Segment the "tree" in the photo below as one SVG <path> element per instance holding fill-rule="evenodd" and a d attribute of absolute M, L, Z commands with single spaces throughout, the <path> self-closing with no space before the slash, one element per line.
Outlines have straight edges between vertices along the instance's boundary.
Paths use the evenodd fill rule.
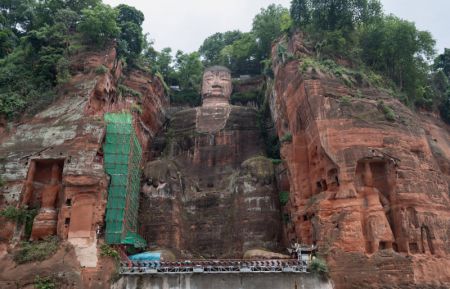
<path fill-rule="evenodd" d="M 125 56 L 128 60 L 132 61 L 138 58 L 138 57 L 142 51 L 144 43 L 144 38 L 142 32 L 142 28 L 136 24 L 132 22 L 127 22 L 120 25 L 121 30 L 118 41 L 118 55 Z"/>
<path fill-rule="evenodd" d="M 3 24 L 5 28 L 8 28 L 12 31 L 18 36 L 25 34 L 31 27 L 35 18 L 35 12 L 36 4 L 34 0 L 0 0 L 0 13 L 2 17 Z"/>
<path fill-rule="evenodd" d="M 449 125 L 450 123 L 450 89 L 449 89 L 446 94 L 444 100 L 440 106 L 440 110 L 441 116 Z"/>
<path fill-rule="evenodd" d="M 117 11 L 118 9 L 118 14 L 117 19 L 118 23 L 123 23 L 130 22 L 134 23 L 140 27 L 143 23 L 145 19 L 144 14 L 140 11 L 134 7 L 123 4 L 121 4 L 116 7 Z"/>
<path fill-rule="evenodd" d="M 9 29 L 1 29 L 0 32 L 0 58 L 2 58 L 11 53 L 17 44 L 18 43 L 18 39 L 16 35 Z"/>
<path fill-rule="evenodd" d="M 325 30 L 331 31 L 336 30 L 342 30 L 349 32 L 355 29 L 358 25 L 371 23 L 382 16 L 382 7 L 379 0 L 292 0 L 291 4 L 290 13 L 294 23 L 297 27 L 306 28 L 311 24 L 314 31 Z"/>
<path fill-rule="evenodd" d="M 144 16 L 142 12 L 133 7 L 127 5 L 121 4 L 115 8 L 117 11 L 117 22 L 121 32 L 120 33 L 118 41 L 118 54 L 125 57 L 129 63 L 133 63 L 139 56 L 144 46 L 145 42 L 141 26 L 144 20 Z"/>
<path fill-rule="evenodd" d="M 377 0 L 315 0 L 310 2 L 312 6 L 311 16 L 313 25 L 318 29 L 327 30 L 336 30 L 340 29 L 346 31 L 352 31 L 360 24 L 368 24 L 381 15 L 381 3 Z"/>
<path fill-rule="evenodd" d="M 188 53 L 184 53 L 180 50 L 176 52 L 175 71 L 175 76 L 182 90 L 194 90 L 198 92 L 200 91 L 200 88 L 203 70 L 203 66 L 200 60 L 200 55 L 198 52 Z"/>
<path fill-rule="evenodd" d="M 442 70 L 447 76 L 448 77 L 450 77 L 450 50 L 449 48 L 445 48 L 444 53 L 440 55 L 435 59 L 434 68 L 438 70 Z"/>
<path fill-rule="evenodd" d="M 76 27 L 76 25 L 80 18 L 80 15 L 78 14 L 74 11 L 70 9 L 59 9 L 55 14 L 54 19 L 55 23 L 60 23 L 64 25 L 66 27 L 67 31 L 74 31 Z"/>
<path fill-rule="evenodd" d="M 260 61 L 269 57 L 271 52 L 272 42 L 283 34 L 283 24 L 285 20 L 286 15 L 289 16 L 289 10 L 285 8 L 280 5 L 270 4 L 266 9 L 262 8 L 259 14 L 256 15 L 253 20 L 252 31 L 256 38 L 258 45 L 258 54 Z"/>
<path fill-rule="evenodd" d="M 81 20 L 77 27 L 79 32 L 81 32 L 86 42 L 99 46 L 103 46 L 109 41 L 117 37 L 120 33 L 120 29 L 116 21 L 118 14 L 117 10 L 113 9 L 108 5 L 99 4 L 92 9 L 82 9 L 83 16 L 82 14 Z"/>
<path fill-rule="evenodd" d="M 290 14 L 293 22 L 295 26 L 303 28 L 310 24 L 311 20 L 311 1 L 309 0 L 291 0 Z"/>
<path fill-rule="evenodd" d="M 235 41 L 231 44 L 226 46 L 222 49 L 220 53 L 221 59 L 221 63 L 231 69 L 232 73 L 236 75 L 243 74 L 258 74 L 260 71 L 260 62 L 258 58 L 257 51 L 258 48 L 255 37 L 253 33 L 244 33 L 240 39 Z"/>
<path fill-rule="evenodd" d="M 168 47 L 162 49 L 161 52 L 157 53 L 155 64 L 155 70 L 160 72 L 166 81 L 167 83 L 172 76 L 173 70 L 171 66 L 172 61 L 172 57 L 171 52 L 172 54 L 172 49 Z"/>
<path fill-rule="evenodd" d="M 428 32 L 416 30 L 414 23 L 403 20 L 393 16 L 388 16 L 383 19 L 366 27 L 361 34 L 361 44 L 363 61 L 372 68 L 386 75 L 390 78 L 405 92 L 412 98 L 416 97 L 419 87 L 426 85 L 428 72 L 429 68 L 427 62 L 434 56 L 434 48 L 435 42 Z"/>
<path fill-rule="evenodd" d="M 235 41 L 242 37 L 242 32 L 236 30 L 234 31 L 228 31 L 224 33 L 216 33 L 212 35 L 205 39 L 203 43 L 199 49 L 200 55 L 203 57 L 204 61 L 203 61 L 205 66 L 218 65 L 223 65 L 220 53 L 225 46 L 230 45 Z"/>

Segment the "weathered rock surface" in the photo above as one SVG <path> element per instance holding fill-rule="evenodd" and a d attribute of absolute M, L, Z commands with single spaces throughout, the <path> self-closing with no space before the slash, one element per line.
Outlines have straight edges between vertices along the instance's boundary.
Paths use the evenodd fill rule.
<path fill-rule="evenodd" d="M 450 285 L 450 218 L 449 181 L 450 147 L 449 127 L 433 117 L 422 117 L 413 113 L 398 101 L 369 86 L 358 86 L 351 88 L 335 77 L 313 69 L 301 73 L 299 61 L 282 63 L 274 56 L 275 77 L 270 105 L 280 138 L 289 134 L 280 151 L 288 173 L 278 178 L 290 183 L 290 199 L 283 213 L 290 214 L 290 221 L 284 228 L 288 240 L 296 239 L 305 244 L 317 244 L 326 257 L 331 268 L 331 276 L 337 288 L 426 288 L 443 288 Z M 301 35 L 295 35 L 288 44 L 289 52 L 300 57 L 307 56 L 308 49 L 303 46 Z M 393 109 L 396 116 L 393 122 L 387 120 L 379 107 L 379 99 Z"/>
<path fill-rule="evenodd" d="M 153 245 L 159 247 L 167 247 L 178 252 L 182 256 L 189 256 L 211 258 L 241 258 L 247 249 L 264 248 L 271 250 L 278 250 L 280 237 L 280 214 L 272 161 L 262 156 L 263 150 L 255 109 L 228 105 L 215 107 L 203 107 L 184 110 L 174 114 L 165 136 L 165 146 L 155 147 L 154 156 L 162 154 L 159 159 L 148 163 L 144 172 L 147 182 L 143 189 L 140 218 L 144 237 Z"/>
<path fill-rule="evenodd" d="M 81 274 L 82 283 L 75 288 L 107 288 L 110 270 L 104 274 L 100 260 L 97 241 L 102 235 L 107 196 L 108 177 L 104 171 L 102 146 L 105 133 L 103 113 L 130 110 L 140 105 L 144 112 L 140 114 L 136 113 L 135 124 L 142 147 L 149 147 L 153 137 L 165 121 L 165 109 L 168 103 L 163 86 L 159 79 L 144 72 L 134 70 L 123 72 L 121 65 L 116 59 L 115 48 L 104 53 L 86 52 L 72 58 L 71 66 L 76 73 L 68 83 L 61 87 L 59 99 L 46 109 L 30 119 L 25 119 L 10 131 L 0 132 L 0 172 L 6 183 L 0 190 L 0 210 L 7 206 L 40 208 L 32 226 L 31 239 L 41 239 L 51 235 L 57 235 L 61 240 L 66 241 L 74 247 L 73 274 Z M 2 227 L 0 253 L 0 269 L 11 258 L 6 250 L 26 238 L 22 225 L 16 226 L 6 220 L 0 220 Z M 123 83 L 141 94 L 141 98 L 127 96 L 118 94 L 118 86 L 123 78 Z M 109 70 L 103 74 L 95 74 L 95 69 L 102 64 Z M 57 267 L 59 263 L 50 259 L 48 265 Z M 33 274 L 33 269 L 23 269 L 24 274 Z M 20 274 L 16 272 L 14 276 L 20 280 Z M 24 265 L 17 268 L 29 268 Z M 96 278 L 103 282 L 95 282 Z"/>

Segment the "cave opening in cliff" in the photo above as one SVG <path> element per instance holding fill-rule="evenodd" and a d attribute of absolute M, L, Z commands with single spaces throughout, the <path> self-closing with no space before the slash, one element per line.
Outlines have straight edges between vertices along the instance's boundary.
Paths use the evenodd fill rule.
<path fill-rule="evenodd" d="M 55 199 L 55 203 L 59 202 L 61 196 L 59 196 L 59 190 L 50 190 L 49 186 L 60 185 L 62 181 L 62 173 L 64 165 L 64 159 L 40 159 L 31 161 L 25 186 L 25 192 L 23 196 L 22 203 L 30 208 L 40 208 L 42 205 L 43 195 L 45 194 L 54 195 Z"/>
<path fill-rule="evenodd" d="M 30 235 L 33 240 L 45 238 L 56 234 L 58 213 L 58 209 L 63 201 L 62 190 L 62 176 L 64 164 L 64 159 L 39 159 L 31 161 L 26 182 L 24 187 L 24 191 L 22 201 L 22 205 L 29 209 L 36 210 L 37 214 L 33 220 L 29 220 L 30 224 L 25 224 L 26 229 L 23 236 L 26 240 Z"/>

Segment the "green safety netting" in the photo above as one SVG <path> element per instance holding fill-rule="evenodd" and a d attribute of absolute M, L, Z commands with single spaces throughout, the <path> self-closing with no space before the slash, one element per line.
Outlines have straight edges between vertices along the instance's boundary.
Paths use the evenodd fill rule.
<path fill-rule="evenodd" d="M 137 218 L 139 201 L 140 181 L 140 165 L 142 158 L 142 149 L 136 135 L 132 122 L 132 116 L 127 113 L 107 113 L 104 118 L 107 125 L 105 143 L 103 147 L 104 153 L 104 164 L 106 172 L 110 175 L 111 179 L 108 191 L 108 197 L 106 217 L 106 242 L 110 244 L 126 244 L 133 245 L 137 247 L 146 247 L 145 241 L 137 233 Z"/>

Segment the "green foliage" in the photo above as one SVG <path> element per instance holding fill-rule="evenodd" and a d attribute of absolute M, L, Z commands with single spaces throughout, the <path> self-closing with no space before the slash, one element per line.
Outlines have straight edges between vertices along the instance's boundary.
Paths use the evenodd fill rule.
<path fill-rule="evenodd" d="M 21 208 L 17 208 L 13 206 L 8 206 L 0 212 L 0 216 L 1 216 L 20 225 L 25 224 L 28 222 L 32 222 L 37 213 L 37 210 L 33 209 L 28 209 L 20 207 Z"/>
<path fill-rule="evenodd" d="M 183 104 L 187 104 L 192 107 L 199 106 L 201 103 L 201 97 L 197 90 L 184 90 L 182 91 L 175 91 L 171 93 L 170 98 L 172 104 L 183 105 Z"/>
<path fill-rule="evenodd" d="M 450 77 L 450 50 L 449 48 L 445 48 L 444 53 L 440 55 L 435 59 L 434 68 L 437 70 L 441 70 L 445 73 L 447 77 Z"/>
<path fill-rule="evenodd" d="M 18 36 L 22 33 L 26 32 L 31 28 L 35 15 L 32 8 L 36 6 L 35 0 L 8 0 L 6 1 L 0 1 L 0 7 L 1 23 L 0 28 L 8 28 L 12 30 Z"/>
<path fill-rule="evenodd" d="M 117 250 L 106 244 L 102 244 L 100 247 L 100 256 L 105 257 L 109 257 L 115 260 L 115 261 L 119 261 L 120 260 L 120 256 Z"/>
<path fill-rule="evenodd" d="M 203 43 L 199 49 L 200 54 L 204 60 L 204 65 L 208 67 L 214 65 L 223 65 L 222 60 L 221 51 L 227 46 L 232 44 L 236 41 L 242 38 L 242 32 L 237 30 L 233 31 L 229 31 L 222 33 L 216 33 L 206 38 Z"/>
<path fill-rule="evenodd" d="M 271 160 L 274 165 L 278 165 L 282 163 L 283 161 L 280 159 L 271 159 Z"/>
<path fill-rule="evenodd" d="M 158 71 L 155 74 L 155 75 L 161 82 L 164 88 L 164 90 L 167 95 L 170 95 L 170 89 L 164 79 L 163 75 Z"/>
<path fill-rule="evenodd" d="M 20 248 L 14 255 L 14 261 L 19 264 L 38 261 L 42 261 L 47 259 L 57 252 L 59 245 L 57 237 L 50 237 L 44 240 L 32 242 L 22 242 Z"/>
<path fill-rule="evenodd" d="M 134 103 L 133 103 L 130 108 L 131 112 L 136 112 L 134 113 L 142 114 L 143 112 L 142 106 L 138 104 Z"/>
<path fill-rule="evenodd" d="M 247 92 L 243 92 L 233 93 L 231 96 L 231 103 L 234 104 L 238 103 L 245 104 L 249 102 L 257 102 L 260 92 L 256 91 L 245 91 Z"/>
<path fill-rule="evenodd" d="M 311 21 L 311 4 L 310 0 L 292 0 L 291 2 L 290 13 L 293 23 L 296 27 L 298 27 L 305 28 Z"/>
<path fill-rule="evenodd" d="M 0 188 L 4 186 L 6 183 L 1 175 L 0 176 Z"/>
<path fill-rule="evenodd" d="M 120 35 L 120 29 L 116 21 L 118 16 L 119 12 L 108 5 L 100 4 L 91 9 L 86 9 L 82 10 L 83 14 L 77 28 L 79 32 L 81 32 L 86 42 L 95 46 L 102 47 L 115 38 Z"/>
<path fill-rule="evenodd" d="M 380 111 L 384 113 L 385 117 L 388 121 L 395 121 L 396 119 L 396 115 L 393 109 L 385 104 L 383 101 L 379 101 L 377 105 L 377 107 Z"/>
<path fill-rule="evenodd" d="M 69 57 L 81 51 L 84 47 L 81 43 L 82 38 L 86 44 L 101 48 L 116 39 L 118 53 L 120 57 L 126 58 L 128 63 L 134 64 L 139 59 L 144 43 L 141 26 L 144 17 L 141 12 L 130 6 L 120 5 L 115 9 L 102 4 L 100 0 L 80 0 L 72 1 L 56 0 L 48 1 L 26 0 L 0 1 L 0 117 L 5 117 L 9 120 L 17 117 L 24 112 L 31 114 L 35 113 L 55 100 L 57 86 L 65 83 L 71 78 Z"/>
<path fill-rule="evenodd" d="M 145 42 L 141 26 L 144 20 L 144 16 L 142 12 L 133 7 L 127 5 L 121 4 L 115 8 L 117 12 L 117 23 L 120 29 L 120 33 L 119 38 L 117 42 L 118 51 L 118 55 L 126 58 L 129 63 L 133 64 L 137 59 L 141 52 L 144 47 L 144 42 Z"/>
<path fill-rule="evenodd" d="M 362 59 L 367 65 L 392 79 L 397 86 L 409 96 L 408 102 L 413 103 L 415 98 L 420 97 L 419 90 L 421 87 L 426 86 L 428 70 L 428 66 L 427 61 L 431 59 L 434 53 L 434 46 L 435 42 L 428 32 L 417 30 L 413 23 L 403 20 L 393 16 L 388 16 L 379 21 L 365 27 L 361 32 L 361 39 Z"/>
<path fill-rule="evenodd" d="M 354 30 L 357 26 L 375 21 L 380 17 L 382 10 L 380 2 L 377 0 L 342 0 L 338 1 L 320 0 L 293 0 L 291 3 L 291 8 L 290 12 L 294 23 L 298 27 L 304 28 L 311 24 L 313 29 L 318 30 L 329 30 L 327 31 L 338 30 L 349 31 Z"/>
<path fill-rule="evenodd" d="M 70 62 L 64 57 L 60 57 L 57 62 L 56 65 L 56 80 L 58 84 L 63 84 L 69 81 L 69 80 L 71 76 L 69 69 L 70 65 Z"/>
<path fill-rule="evenodd" d="M 282 143 L 292 142 L 292 135 L 291 133 L 288 133 L 284 134 L 280 140 L 281 144 Z"/>
<path fill-rule="evenodd" d="M 98 75 L 102 75 L 106 74 L 109 70 L 106 66 L 102 65 L 99 66 L 95 68 L 95 73 Z"/>
<path fill-rule="evenodd" d="M 450 124 L 450 89 L 449 89 L 444 97 L 444 99 L 440 105 L 439 108 L 441 117 L 449 124 Z"/>
<path fill-rule="evenodd" d="M 351 97 L 349 96 L 344 96 L 340 98 L 340 102 L 341 106 L 350 106 L 351 104 Z"/>
<path fill-rule="evenodd" d="M 120 4 L 114 9 L 118 10 L 117 21 L 120 23 L 124 23 L 131 22 L 139 26 L 140 27 L 143 23 L 145 19 L 144 14 L 140 11 L 134 7 L 123 4 Z"/>
<path fill-rule="evenodd" d="M 39 275 L 35 277 L 34 285 L 35 289 L 56 289 L 56 285 L 54 281 L 51 277 L 40 277 Z"/>
<path fill-rule="evenodd" d="M 360 86 L 369 84 L 369 85 L 377 87 L 385 87 L 390 85 L 386 82 L 382 76 L 368 69 L 362 65 L 356 69 L 352 69 L 338 64 L 331 59 L 319 60 L 315 58 L 310 57 L 306 57 L 301 60 L 301 62 L 299 66 L 299 70 L 303 73 L 307 72 L 310 69 L 321 71 L 323 73 L 327 73 L 339 79 L 346 85 L 349 87 Z"/>
<path fill-rule="evenodd" d="M 250 75 L 260 74 L 263 67 L 266 74 L 270 76 L 270 58 L 272 42 L 285 33 L 291 30 L 292 22 L 288 9 L 284 8 L 280 5 L 273 4 L 263 9 L 254 17 L 251 32 L 245 33 L 238 31 L 230 31 L 223 33 L 217 33 L 206 38 L 199 50 L 204 62 L 204 66 L 219 65 L 227 66 L 231 70 L 233 75 L 251 74 Z M 263 66 L 261 61 L 265 61 Z"/>
<path fill-rule="evenodd" d="M 241 38 L 235 41 L 231 44 L 224 47 L 220 52 L 221 65 L 228 67 L 234 75 L 249 74 L 258 74 L 260 69 L 260 64 L 259 64 L 257 51 L 258 49 L 256 39 L 254 33 L 242 33 Z"/>
<path fill-rule="evenodd" d="M 120 24 L 121 32 L 117 43 L 118 51 L 118 56 L 123 56 L 127 59 L 130 64 L 137 59 L 141 52 L 143 48 L 144 43 L 144 39 L 141 26 L 138 25 L 132 22 L 128 22 Z"/>
<path fill-rule="evenodd" d="M 14 34 L 12 30 L 8 29 L 0 29 L 0 58 L 2 58 L 11 53 L 18 43 L 18 39 L 16 35 Z"/>
<path fill-rule="evenodd" d="M 172 49 L 168 47 L 163 49 L 162 48 L 161 52 L 157 52 L 155 58 L 154 66 L 154 70 L 155 72 L 159 72 L 163 77 L 165 81 L 170 81 L 170 77 L 172 76 L 173 72 L 173 68 L 171 67 L 172 59 Z"/>
<path fill-rule="evenodd" d="M 175 68 L 175 72 L 173 75 L 176 81 L 182 90 L 194 90 L 199 92 L 202 78 L 203 70 L 203 66 L 200 60 L 200 55 L 198 52 L 188 53 L 184 53 L 181 51 L 177 51 L 176 55 Z"/>
<path fill-rule="evenodd" d="M 254 17 L 252 27 L 252 31 L 257 39 L 258 51 L 259 59 L 263 59 L 270 58 L 272 42 L 283 34 L 283 31 L 287 29 L 286 19 L 290 19 L 289 14 L 289 10 L 285 8 L 280 5 L 271 4 L 266 9 L 262 8 L 259 14 Z"/>
<path fill-rule="evenodd" d="M 320 258 L 316 257 L 317 258 L 313 258 L 309 265 L 309 271 L 320 276 L 327 279 L 329 271 L 326 261 Z"/>
<path fill-rule="evenodd" d="M 118 85 L 119 95 L 121 95 L 123 97 L 132 97 L 141 99 L 142 98 L 142 94 L 139 92 L 125 85 L 121 84 Z"/>
<path fill-rule="evenodd" d="M 285 191 L 283 191 L 279 193 L 279 200 L 281 205 L 284 206 L 288 203 L 289 199 L 289 192 Z"/>

